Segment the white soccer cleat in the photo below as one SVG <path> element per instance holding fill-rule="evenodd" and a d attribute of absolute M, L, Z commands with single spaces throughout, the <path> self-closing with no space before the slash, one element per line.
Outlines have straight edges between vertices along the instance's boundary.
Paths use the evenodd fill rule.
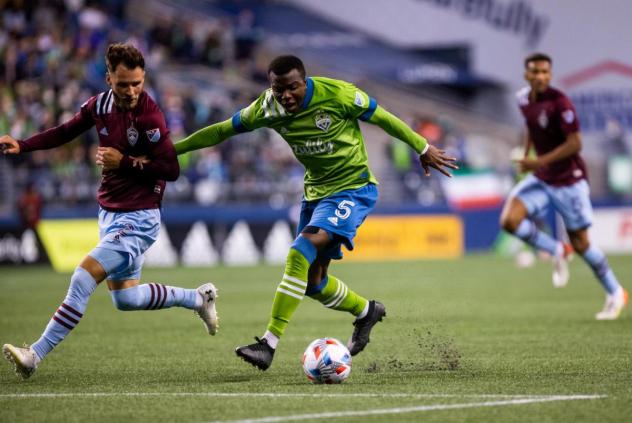
<path fill-rule="evenodd" d="M 40 361 L 39 358 L 32 348 L 25 345 L 23 348 L 14 346 L 10 344 L 4 344 L 2 348 L 3 353 L 6 359 L 14 365 L 15 372 L 24 379 L 28 379 L 36 370 Z"/>
<path fill-rule="evenodd" d="M 570 276 L 569 268 L 568 264 L 572 256 L 572 247 L 567 244 L 563 244 L 563 250 L 562 254 L 558 254 L 553 256 L 553 262 L 554 268 L 552 276 L 552 283 L 555 288 L 561 288 L 565 287 L 568 283 Z"/>
<path fill-rule="evenodd" d="M 207 283 L 197 288 L 197 292 L 202 296 L 203 302 L 201 307 L 194 311 L 202 320 L 207 329 L 208 333 L 211 335 L 215 335 L 219 326 L 218 323 L 218 318 L 215 305 L 217 297 L 217 288 L 211 283 Z"/>
<path fill-rule="evenodd" d="M 621 288 L 615 293 L 611 295 L 607 295 L 603 310 L 595 315 L 597 320 L 613 320 L 617 319 L 627 304 L 629 299 L 628 293 L 625 289 Z"/>

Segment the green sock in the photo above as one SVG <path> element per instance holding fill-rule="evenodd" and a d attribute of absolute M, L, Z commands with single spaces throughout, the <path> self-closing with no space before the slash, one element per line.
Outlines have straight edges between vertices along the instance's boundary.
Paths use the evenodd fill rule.
<path fill-rule="evenodd" d="M 320 302 L 326 307 L 336 310 L 347 311 L 357 317 L 363 311 L 369 301 L 348 288 L 346 284 L 332 275 L 328 275 L 324 287 L 319 287 L 312 291 L 308 290 L 307 295 L 312 298 Z"/>
<path fill-rule="evenodd" d="M 291 248 L 286 260 L 285 273 L 277 289 L 272 307 L 271 316 L 267 328 L 267 330 L 279 337 L 283 336 L 284 331 L 288 324 L 291 317 L 303 298 L 307 285 L 308 271 L 310 266 L 309 262 L 302 253 L 295 249 Z"/>

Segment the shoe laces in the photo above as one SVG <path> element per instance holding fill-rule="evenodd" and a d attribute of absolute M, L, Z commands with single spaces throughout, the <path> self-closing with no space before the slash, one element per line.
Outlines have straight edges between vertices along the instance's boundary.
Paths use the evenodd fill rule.
<path fill-rule="evenodd" d="M 252 345 L 253 347 L 254 348 L 267 350 L 271 349 L 266 339 L 264 338 L 262 339 L 256 336 L 255 335 L 256 344 Z"/>

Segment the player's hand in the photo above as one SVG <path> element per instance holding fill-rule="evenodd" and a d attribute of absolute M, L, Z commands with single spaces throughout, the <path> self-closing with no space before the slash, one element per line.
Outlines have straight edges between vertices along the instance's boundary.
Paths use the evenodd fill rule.
<path fill-rule="evenodd" d="M 522 158 L 524 159 L 514 160 L 514 162 L 518 165 L 520 172 L 525 172 L 534 171 L 538 169 L 543 166 L 542 162 L 536 158 Z"/>
<path fill-rule="evenodd" d="M 457 158 L 446 156 L 445 151 L 437 148 L 429 144 L 429 147 L 425 154 L 420 155 L 419 159 L 426 176 L 430 176 L 430 168 L 434 168 L 445 176 L 451 177 L 451 173 L 447 169 L 458 169 L 458 167 L 455 163 Z"/>
<path fill-rule="evenodd" d="M 14 138 L 9 135 L 0 136 L 0 150 L 4 154 L 20 154 L 20 147 L 18 143 Z"/>
<path fill-rule="evenodd" d="M 96 157 L 96 164 L 102 167 L 104 171 L 116 169 L 120 168 L 120 163 L 123 156 L 121 152 L 114 148 L 110 147 L 98 147 Z"/>
<path fill-rule="evenodd" d="M 146 156 L 142 156 L 136 157 L 130 156 L 133 162 L 133 167 L 138 167 L 142 170 L 143 169 L 143 165 L 152 162 Z"/>

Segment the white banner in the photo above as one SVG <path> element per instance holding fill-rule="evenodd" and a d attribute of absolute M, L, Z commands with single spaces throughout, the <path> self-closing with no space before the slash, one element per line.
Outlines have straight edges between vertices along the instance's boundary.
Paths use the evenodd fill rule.
<path fill-rule="evenodd" d="M 596 209 L 594 213 L 593 225 L 590 229 L 590 240 L 607 253 L 632 253 L 632 207 L 626 207 L 624 208 L 610 208 Z"/>
<path fill-rule="evenodd" d="M 387 1 L 349 0 L 288 0 L 341 25 L 373 36 L 396 46 L 410 48 L 464 45 L 471 47 L 471 57 L 474 72 L 504 82 L 513 92 L 525 84 L 523 78 L 523 58 L 533 51 L 544 51 L 554 58 L 555 83 L 562 78 L 605 61 L 617 60 L 632 65 L 632 26 L 629 21 L 632 14 L 632 0 L 608 0 L 604 2 L 589 0 L 394 0 Z"/>

